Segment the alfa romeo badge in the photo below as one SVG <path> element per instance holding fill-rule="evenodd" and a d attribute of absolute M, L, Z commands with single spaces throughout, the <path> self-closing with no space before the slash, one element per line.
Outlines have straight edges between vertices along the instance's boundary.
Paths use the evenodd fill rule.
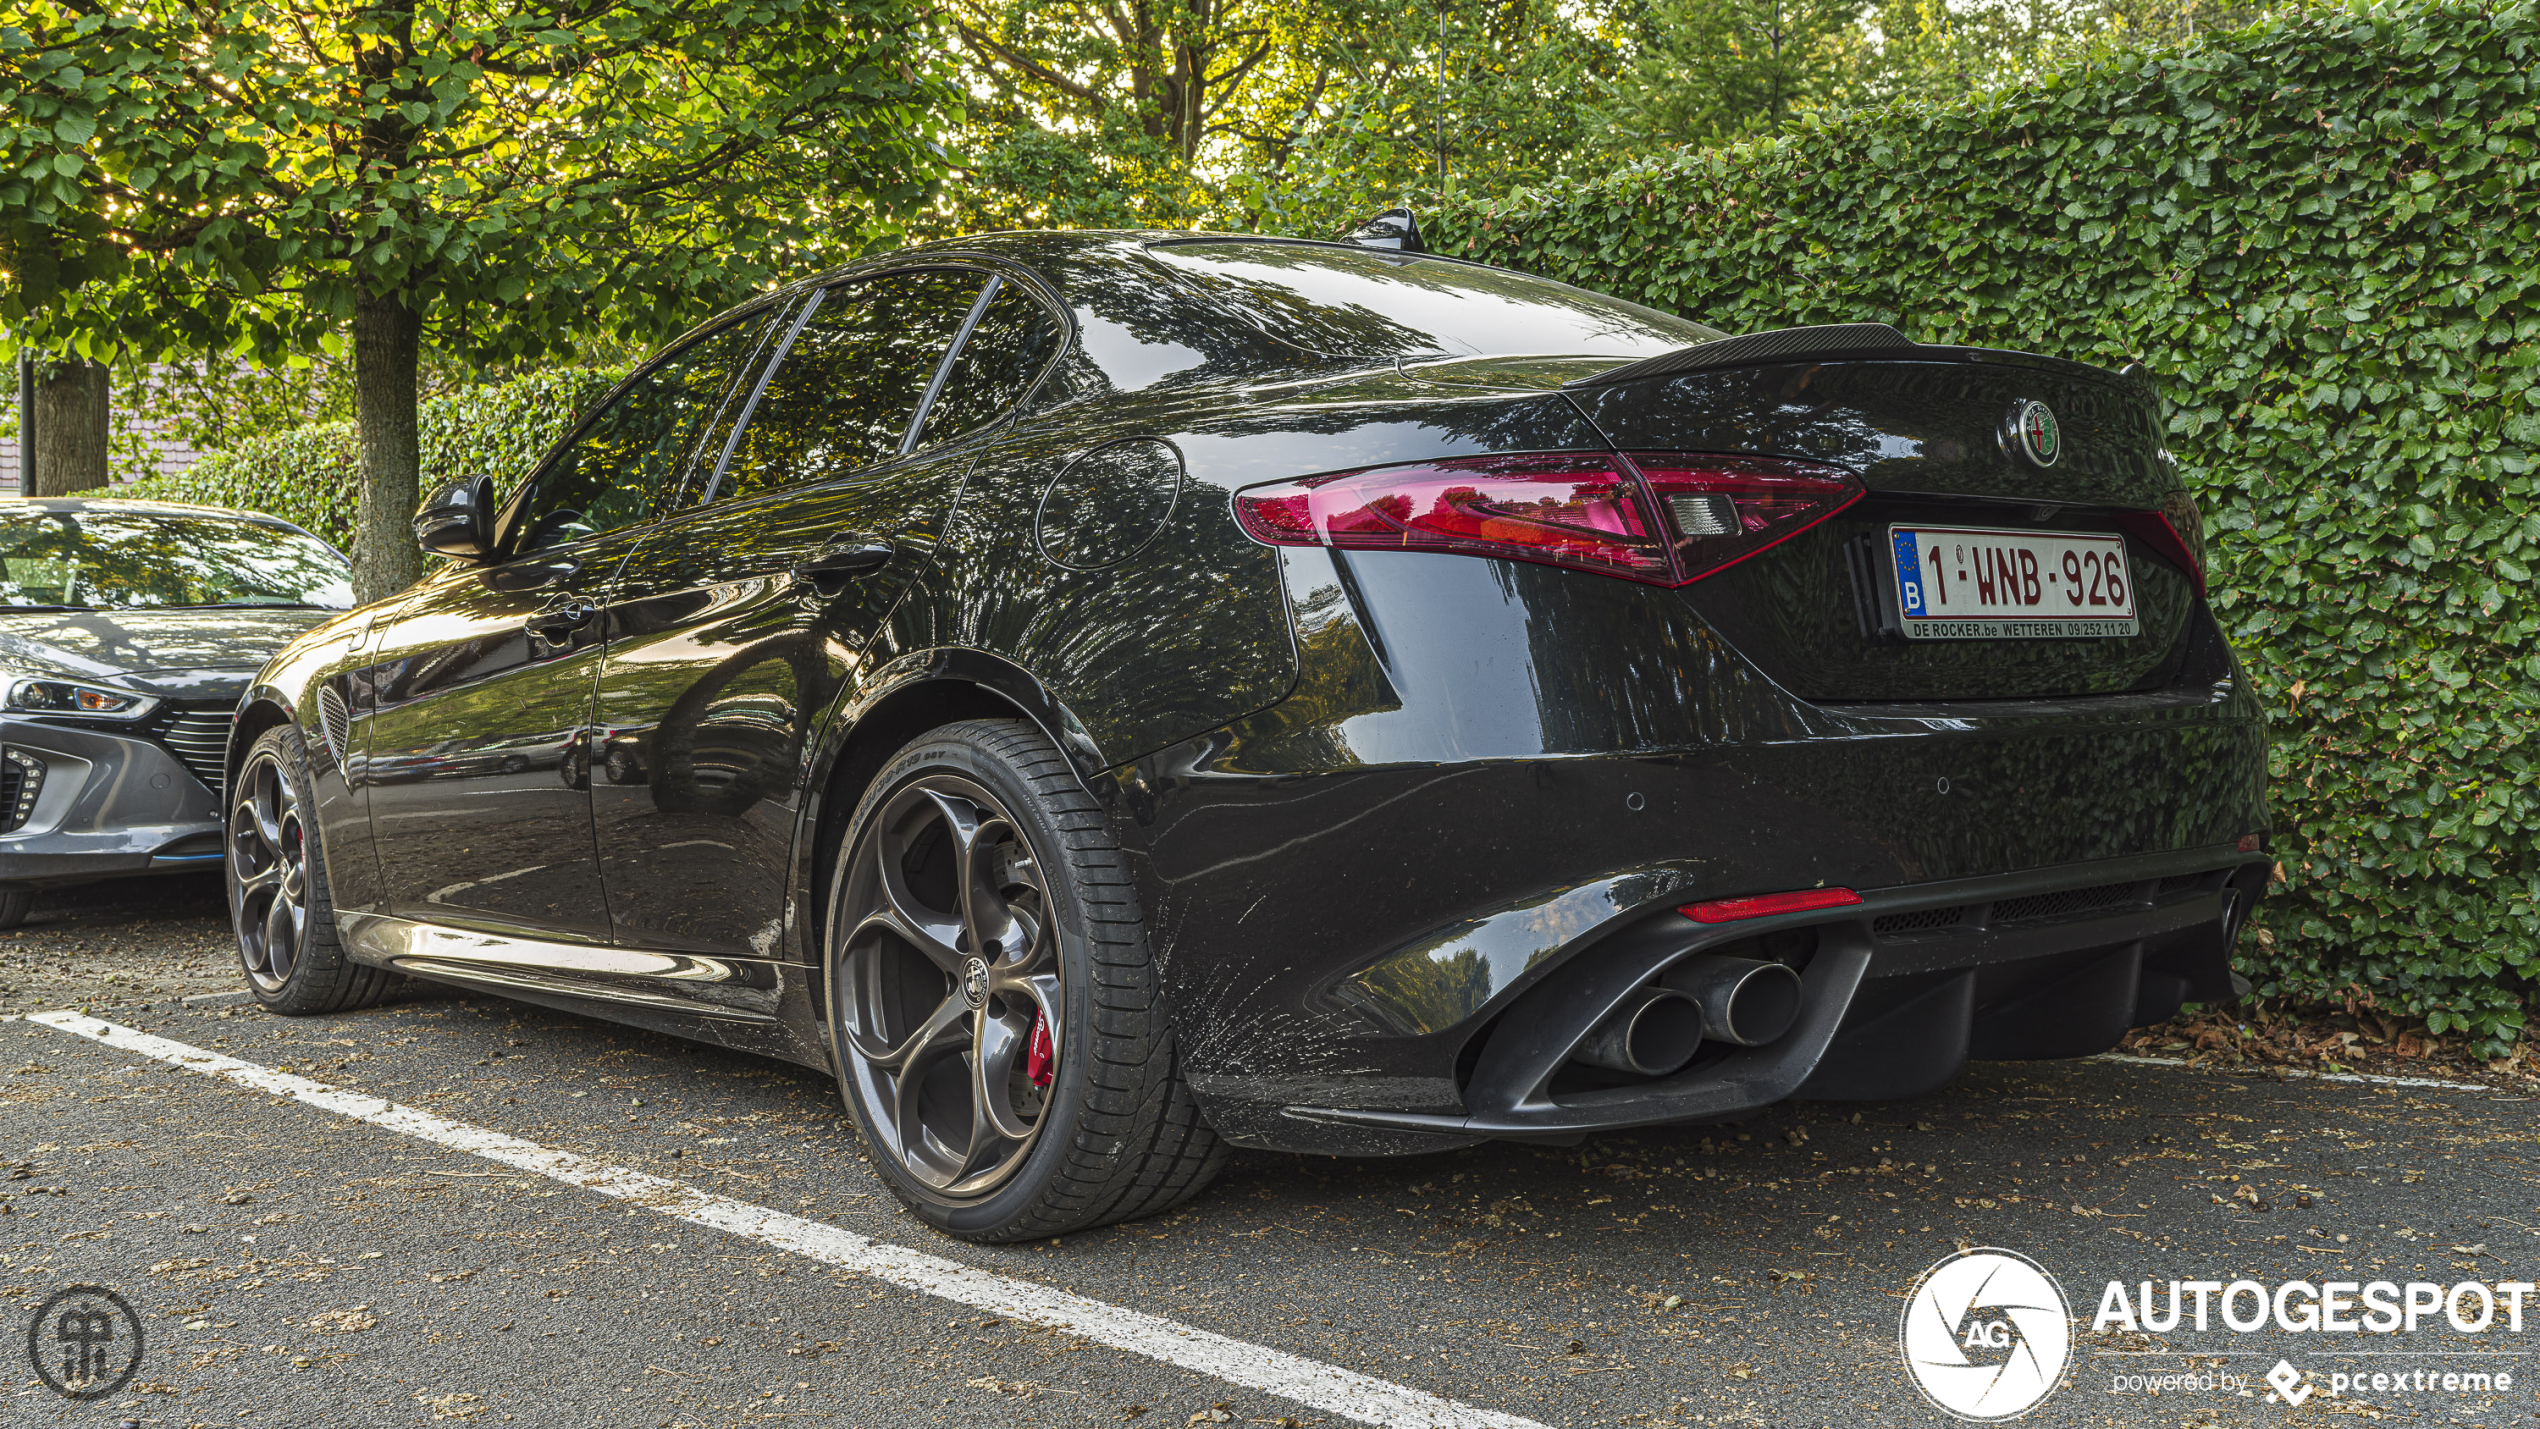
<path fill-rule="evenodd" d="M 2022 400 L 2012 414 L 2013 439 L 2022 455 L 2040 468 L 2053 465 L 2061 453 L 2060 427 L 2052 411 L 2044 403 L 2034 400 Z"/>

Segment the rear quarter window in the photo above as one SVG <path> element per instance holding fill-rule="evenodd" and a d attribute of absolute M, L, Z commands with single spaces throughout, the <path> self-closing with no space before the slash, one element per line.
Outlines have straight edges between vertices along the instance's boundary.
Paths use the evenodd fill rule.
<path fill-rule="evenodd" d="M 1553 354 L 1641 358 L 1726 336 L 1722 331 L 1630 302 L 1512 271 L 1433 257 L 1301 242 L 1200 240 L 1155 243 L 1148 252 L 1209 302 L 1283 342 L 1320 354 L 1351 357 L 1470 356 Z"/>

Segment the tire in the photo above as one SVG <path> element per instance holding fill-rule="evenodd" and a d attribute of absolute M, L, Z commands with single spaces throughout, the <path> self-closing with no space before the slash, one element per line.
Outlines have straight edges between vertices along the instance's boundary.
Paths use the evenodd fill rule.
<path fill-rule="evenodd" d="M 31 912 L 35 895 L 34 888 L 0 888 L 0 930 L 16 928 L 24 923 Z"/>
<path fill-rule="evenodd" d="M 394 973 L 353 963 L 340 948 L 318 827 L 304 817 L 314 801 L 304 739 L 297 727 L 285 725 L 267 731 L 252 744 L 230 794 L 225 873 L 241 964 L 250 992 L 266 1010 L 291 1017 L 346 1012 L 379 1004 L 400 982 Z"/>
<path fill-rule="evenodd" d="M 889 759 L 857 807 L 831 874 L 824 956 L 826 1012 L 843 1095 L 883 1180 L 924 1221 L 963 1240 L 997 1243 L 1046 1237 L 1155 1214 L 1195 1197 L 1223 1166 L 1227 1151 L 1202 1116 L 1177 1063 L 1172 1030 L 1131 875 L 1106 818 L 1062 754 L 1030 723 L 999 719 L 953 723 L 924 735 Z M 978 870 L 969 898 L 959 896 L 955 868 Z"/>

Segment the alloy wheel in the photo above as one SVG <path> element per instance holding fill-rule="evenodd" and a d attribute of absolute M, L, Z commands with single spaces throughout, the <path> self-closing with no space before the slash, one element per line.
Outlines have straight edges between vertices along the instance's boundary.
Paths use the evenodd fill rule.
<path fill-rule="evenodd" d="M 986 789 L 963 777 L 938 774 L 905 785 L 867 826 L 848 876 L 840 924 L 846 931 L 832 988 L 849 1074 L 881 1148 L 936 1200 L 961 1203 L 987 1195 L 1014 1175 L 1038 1139 L 1063 1042 L 1061 968 L 1044 869 L 1020 826 Z"/>
<path fill-rule="evenodd" d="M 230 822 L 228 866 L 233 883 L 233 907 L 242 962 L 252 983 L 263 992 L 279 992 L 296 966 L 307 923 L 306 829 L 299 803 L 273 754 L 261 752 L 242 773 Z"/>

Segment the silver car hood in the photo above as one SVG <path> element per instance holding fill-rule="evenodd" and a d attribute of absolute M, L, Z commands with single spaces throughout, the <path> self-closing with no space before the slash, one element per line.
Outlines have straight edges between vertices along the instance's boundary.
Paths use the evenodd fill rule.
<path fill-rule="evenodd" d="M 0 670 L 13 673 L 41 673 L 135 689 L 169 698 L 193 700 L 236 696 L 257 669 L 298 634 L 341 613 L 325 609 L 243 607 L 11 612 L 0 606 Z"/>

